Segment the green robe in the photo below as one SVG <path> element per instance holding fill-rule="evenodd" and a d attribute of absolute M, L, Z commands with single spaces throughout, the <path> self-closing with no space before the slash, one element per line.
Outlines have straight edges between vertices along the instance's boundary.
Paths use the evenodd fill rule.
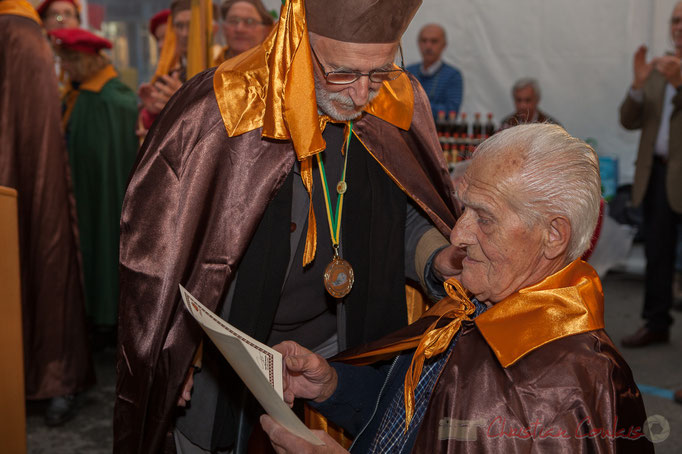
<path fill-rule="evenodd" d="M 118 286 L 118 258 L 119 224 L 124 190 L 137 153 L 138 141 L 135 132 L 137 113 L 136 95 L 115 76 L 107 81 L 98 91 L 90 90 L 92 84 L 82 84 L 66 127 L 66 135 L 77 209 L 83 264 L 87 315 L 96 326 L 114 326 L 117 322 Z"/>

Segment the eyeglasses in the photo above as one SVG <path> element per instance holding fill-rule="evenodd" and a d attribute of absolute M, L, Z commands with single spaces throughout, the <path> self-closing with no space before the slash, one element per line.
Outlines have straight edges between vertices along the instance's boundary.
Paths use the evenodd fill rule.
<path fill-rule="evenodd" d="M 77 15 L 71 12 L 67 11 L 65 12 L 56 12 L 47 14 L 47 18 L 54 19 L 56 22 L 61 23 L 65 20 L 68 20 L 77 18 Z"/>
<path fill-rule="evenodd" d="M 253 28 L 259 25 L 263 25 L 263 23 L 257 19 L 251 18 L 233 17 L 229 17 L 224 20 L 227 24 L 233 27 L 237 27 L 241 23 L 243 23 L 245 27 L 249 28 Z"/>
<path fill-rule="evenodd" d="M 371 82 L 380 83 L 391 81 L 396 79 L 405 71 L 403 55 L 401 46 L 399 46 L 401 61 L 400 69 L 383 70 L 385 69 L 372 70 L 367 73 L 363 73 L 358 71 L 346 71 L 342 70 L 326 71 L 325 67 L 320 61 L 313 47 L 311 46 L 312 55 L 313 55 L 317 63 L 321 68 L 327 82 L 331 84 L 336 84 L 340 85 L 345 84 L 350 84 L 356 81 L 363 76 L 367 76 Z"/>

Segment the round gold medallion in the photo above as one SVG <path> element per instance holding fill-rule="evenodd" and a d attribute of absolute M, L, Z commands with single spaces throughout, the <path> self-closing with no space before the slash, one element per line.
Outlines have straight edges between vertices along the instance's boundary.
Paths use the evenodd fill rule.
<path fill-rule="evenodd" d="M 339 181 L 337 184 L 337 192 L 339 195 L 344 194 L 347 190 L 347 183 L 344 181 Z"/>
<path fill-rule="evenodd" d="M 327 291 L 330 295 L 336 298 L 342 298 L 349 294 L 352 288 L 354 281 L 354 273 L 350 264 L 346 261 L 336 256 L 327 266 L 324 273 L 324 284 Z"/>

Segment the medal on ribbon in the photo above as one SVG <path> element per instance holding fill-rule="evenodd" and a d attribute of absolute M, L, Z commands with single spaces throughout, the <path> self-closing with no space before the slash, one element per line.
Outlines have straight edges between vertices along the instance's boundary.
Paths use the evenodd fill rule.
<path fill-rule="evenodd" d="M 338 196 L 335 213 L 331 205 L 331 200 L 323 162 L 319 152 L 317 155 L 318 166 L 321 178 L 331 239 L 334 250 L 334 256 L 331 262 L 326 267 L 323 277 L 325 288 L 329 294 L 335 298 L 342 298 L 349 294 L 352 288 L 354 281 L 354 274 L 352 266 L 345 260 L 341 258 L 339 252 L 340 236 L 341 216 L 343 205 L 343 199 L 348 187 L 346 181 L 346 174 L 349 146 L 352 133 L 352 121 L 349 121 L 349 128 L 348 137 L 346 142 L 344 164 L 341 180 L 337 183 L 336 188 Z"/>

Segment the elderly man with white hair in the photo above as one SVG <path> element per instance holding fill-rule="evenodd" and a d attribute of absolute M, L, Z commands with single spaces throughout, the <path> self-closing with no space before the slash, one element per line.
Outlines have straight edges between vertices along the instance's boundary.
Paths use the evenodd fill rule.
<path fill-rule="evenodd" d="M 458 280 L 450 279 L 445 285 L 448 295 L 414 324 L 361 349 L 343 354 L 332 365 L 290 341 L 275 347 L 285 355 L 285 400 L 292 404 L 295 397 L 303 397 L 356 438 L 351 451 L 360 452 L 654 452 L 644 432 L 646 416 L 641 396 L 627 365 L 604 330 L 602 286 L 596 272 L 579 257 L 587 249 L 598 217 L 600 194 L 599 162 L 592 148 L 555 125 L 537 124 L 514 127 L 499 133 L 480 146 L 456 191 L 464 210 L 449 239 L 466 253 Z M 326 446 L 303 451 L 303 442 L 265 415 L 260 421 L 278 452 L 342 452 L 342 448 L 324 433 L 318 433 Z"/>

